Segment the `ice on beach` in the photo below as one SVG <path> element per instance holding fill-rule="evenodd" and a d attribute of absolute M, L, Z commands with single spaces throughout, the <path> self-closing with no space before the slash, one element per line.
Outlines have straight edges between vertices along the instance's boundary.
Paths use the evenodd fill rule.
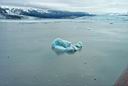
<path fill-rule="evenodd" d="M 53 40 L 52 45 L 52 49 L 58 54 L 67 53 L 72 54 L 76 52 L 77 51 L 81 50 L 82 48 L 82 42 L 80 41 L 75 44 L 73 44 L 70 42 L 66 40 L 64 40 L 60 38 L 57 38 Z"/>

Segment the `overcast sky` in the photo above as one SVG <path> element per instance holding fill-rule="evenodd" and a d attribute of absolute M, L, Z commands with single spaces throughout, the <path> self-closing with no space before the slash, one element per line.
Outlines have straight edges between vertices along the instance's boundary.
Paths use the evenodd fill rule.
<path fill-rule="evenodd" d="M 128 12 L 128 0 L 0 0 L 0 4 L 3 5 L 9 5 L 7 4 L 16 5 L 32 6 L 40 7 L 44 7 L 58 9 L 70 10 L 75 11 L 82 11 L 89 12 L 87 11 L 92 12 Z"/>

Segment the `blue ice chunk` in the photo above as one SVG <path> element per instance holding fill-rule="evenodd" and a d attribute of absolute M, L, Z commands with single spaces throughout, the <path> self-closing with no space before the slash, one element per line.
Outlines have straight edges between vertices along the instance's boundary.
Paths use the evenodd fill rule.
<path fill-rule="evenodd" d="M 82 42 L 81 41 L 77 42 L 79 43 L 73 44 L 70 42 L 66 40 L 64 40 L 60 38 L 57 38 L 53 40 L 52 44 L 52 48 L 55 52 L 60 54 L 61 53 L 76 53 L 74 52 L 78 51 L 82 49 Z"/>

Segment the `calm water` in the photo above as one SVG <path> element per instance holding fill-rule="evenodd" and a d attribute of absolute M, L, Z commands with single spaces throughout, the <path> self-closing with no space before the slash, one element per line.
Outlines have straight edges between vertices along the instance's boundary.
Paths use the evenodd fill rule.
<path fill-rule="evenodd" d="M 100 21 L 96 22 L 92 21 L 58 21 L 50 22 L 0 22 L 0 86 L 112 86 L 116 80 L 122 72 L 127 67 L 128 59 L 128 22 L 116 22 L 106 21 L 104 22 Z M 74 43 L 80 40 L 84 43 L 83 48 L 81 51 L 71 55 L 66 54 L 60 55 L 56 55 L 56 53 L 52 51 L 51 46 L 51 42 L 58 37 L 59 37 L 70 41 Z"/>

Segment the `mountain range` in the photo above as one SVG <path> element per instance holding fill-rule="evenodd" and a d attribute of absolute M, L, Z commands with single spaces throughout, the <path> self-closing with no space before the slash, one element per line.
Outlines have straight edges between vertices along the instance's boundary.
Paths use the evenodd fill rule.
<path fill-rule="evenodd" d="M 73 12 L 69 11 L 57 10 L 49 9 L 43 8 L 45 9 L 41 8 L 25 7 L 8 7 L 10 6 L 6 7 L 2 7 L 1 5 L 0 10 L 0 19 L 32 19 L 30 18 L 34 19 L 32 18 L 37 19 L 45 19 L 43 18 L 47 19 L 45 18 L 50 19 L 72 19 L 85 16 L 95 16 L 95 14 L 91 14 L 87 12 Z"/>

